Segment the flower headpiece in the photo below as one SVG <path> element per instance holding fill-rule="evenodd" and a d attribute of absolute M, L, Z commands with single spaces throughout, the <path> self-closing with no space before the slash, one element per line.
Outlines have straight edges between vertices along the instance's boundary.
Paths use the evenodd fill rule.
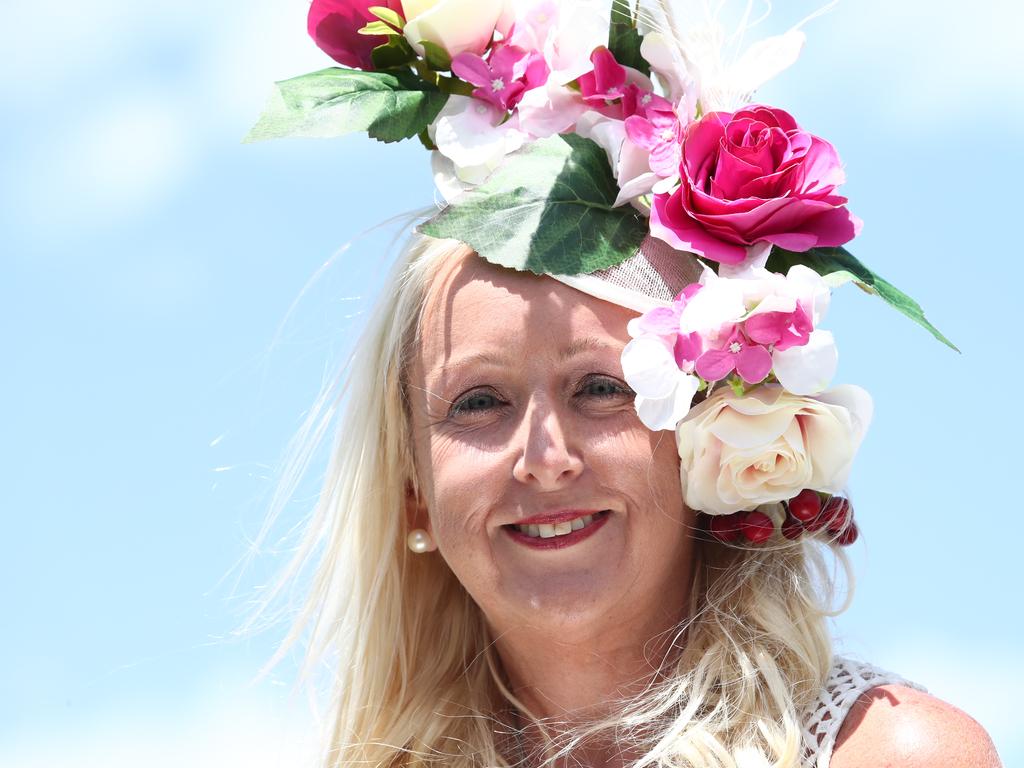
<path fill-rule="evenodd" d="M 850 505 L 839 496 L 871 416 L 871 398 L 856 386 L 829 388 L 838 360 L 833 336 L 822 327 L 832 289 L 851 281 L 890 304 L 955 350 L 910 298 L 870 270 L 843 247 L 862 229 L 839 190 L 846 176 L 832 144 L 808 132 L 784 109 L 750 103 L 755 89 L 796 60 L 805 39 L 799 27 L 752 45 L 728 67 L 722 63 L 723 29 L 701 1 L 702 21 L 690 25 L 682 18 L 685 2 L 608 0 L 384 0 L 312 0 L 308 30 L 320 47 L 342 65 L 278 83 L 272 101 L 248 138 L 252 140 L 288 136 L 331 137 L 362 130 L 383 143 L 416 137 L 431 151 L 435 180 L 448 205 L 418 228 L 424 235 L 461 240 L 491 263 L 554 277 L 606 299 L 624 294 L 593 287 L 616 283 L 624 269 L 650 273 L 671 291 L 634 290 L 625 304 L 644 312 L 631 323 L 621 364 L 640 418 L 651 430 L 676 430 L 686 503 L 709 516 L 709 529 L 719 540 L 761 543 L 778 531 L 787 538 L 824 529 L 845 544 L 857 538 Z"/>

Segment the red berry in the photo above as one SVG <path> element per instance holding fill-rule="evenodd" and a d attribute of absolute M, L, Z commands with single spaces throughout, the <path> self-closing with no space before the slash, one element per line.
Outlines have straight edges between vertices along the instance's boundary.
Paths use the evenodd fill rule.
<path fill-rule="evenodd" d="M 795 517 L 791 514 L 788 514 L 781 528 L 782 535 L 789 540 L 797 540 L 804 532 L 804 527 L 800 520 Z"/>
<path fill-rule="evenodd" d="M 768 516 L 760 512 L 754 511 L 746 513 L 745 518 L 741 525 L 744 536 L 753 544 L 761 544 L 767 541 L 771 537 L 774 532 L 774 525 L 772 521 Z"/>
<path fill-rule="evenodd" d="M 855 522 L 851 520 L 849 524 L 840 534 L 837 539 L 837 542 L 842 546 L 848 546 L 852 544 L 857 540 L 859 533 L 858 527 Z"/>
<path fill-rule="evenodd" d="M 740 517 L 741 513 L 726 515 L 715 515 L 710 518 L 709 529 L 712 535 L 718 540 L 724 543 L 728 543 L 736 541 L 740 536 Z"/>
<path fill-rule="evenodd" d="M 802 522 L 806 523 L 814 519 L 820 513 L 821 507 L 820 498 L 816 492 L 809 489 L 805 489 L 787 503 L 788 508 L 793 517 Z"/>
<path fill-rule="evenodd" d="M 836 496 L 829 496 L 821 506 L 819 513 L 812 519 L 804 522 L 806 529 L 812 532 L 817 532 L 825 528 L 829 523 L 832 518 L 835 504 L 842 499 Z"/>
<path fill-rule="evenodd" d="M 852 521 L 852 509 L 848 500 L 841 497 L 833 497 L 825 506 L 822 513 L 822 517 L 829 533 L 837 534 L 845 530 Z"/>

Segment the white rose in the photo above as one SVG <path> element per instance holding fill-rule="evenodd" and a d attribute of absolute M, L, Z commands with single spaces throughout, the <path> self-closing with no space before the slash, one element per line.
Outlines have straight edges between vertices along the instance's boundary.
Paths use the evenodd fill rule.
<path fill-rule="evenodd" d="M 432 42 L 444 48 L 451 57 L 467 51 L 481 55 L 492 40 L 496 26 L 503 21 L 506 9 L 506 0 L 403 0 L 402 6 L 406 16 L 405 37 L 420 56 L 425 55 L 421 41 Z"/>
<path fill-rule="evenodd" d="M 684 499 L 690 508 L 714 515 L 728 514 L 790 499 L 806 488 L 836 494 L 845 488 L 854 457 L 872 416 L 872 402 L 867 392 L 856 386 L 844 385 L 812 398 L 793 395 L 777 385 L 764 385 L 738 398 L 728 387 L 716 391 L 709 399 L 693 408 L 677 429 L 677 444 L 681 460 L 681 474 Z"/>

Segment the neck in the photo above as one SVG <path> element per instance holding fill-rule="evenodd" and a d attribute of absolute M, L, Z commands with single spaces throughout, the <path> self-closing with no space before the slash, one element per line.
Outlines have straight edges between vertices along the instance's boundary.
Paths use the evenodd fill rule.
<path fill-rule="evenodd" d="M 685 616 L 682 610 L 634 611 L 627 615 L 616 612 L 614 620 L 584 630 L 563 626 L 518 625 L 501 631 L 496 626 L 496 647 L 511 692 L 526 713 L 544 724 L 546 730 L 561 745 L 557 737 L 622 711 L 622 702 L 639 694 L 671 666 L 679 641 L 675 632 Z M 601 740 L 593 740 L 574 749 L 571 760 L 565 765 L 586 765 L 592 768 L 614 768 L 628 764 L 631 758 L 602 735 Z M 525 730 L 526 754 L 542 754 L 545 739 L 540 727 L 531 723 Z M 678 595 L 679 601 L 665 601 L 669 605 L 685 605 L 686 588 Z"/>

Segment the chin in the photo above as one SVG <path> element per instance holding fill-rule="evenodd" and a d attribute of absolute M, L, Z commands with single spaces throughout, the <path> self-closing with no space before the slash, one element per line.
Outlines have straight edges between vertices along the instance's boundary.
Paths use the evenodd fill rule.
<path fill-rule="evenodd" d="M 494 549 L 499 581 L 483 606 L 486 614 L 490 606 L 506 616 L 512 616 L 537 628 L 577 632 L 598 626 L 619 612 L 614 609 L 628 598 L 630 592 L 642 578 L 638 565 L 639 559 L 630 557 L 620 521 L 610 514 L 588 538 L 561 544 L 556 540 L 528 542 L 514 533 L 502 532 L 503 539 Z"/>

